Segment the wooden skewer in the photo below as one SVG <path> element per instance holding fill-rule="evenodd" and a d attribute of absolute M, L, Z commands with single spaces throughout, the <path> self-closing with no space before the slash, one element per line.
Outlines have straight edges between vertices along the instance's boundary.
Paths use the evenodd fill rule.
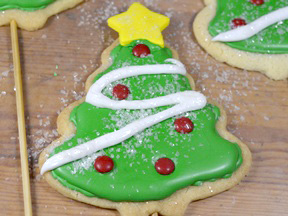
<path fill-rule="evenodd" d="M 31 203 L 30 184 L 29 169 L 28 160 L 27 143 L 26 134 L 25 122 L 24 105 L 23 94 L 22 79 L 21 66 L 20 61 L 19 46 L 18 39 L 17 24 L 13 19 L 10 23 L 11 33 L 11 38 L 13 55 L 14 75 L 16 91 L 16 100 L 17 110 L 18 128 L 19 138 L 20 150 L 21 164 L 22 180 L 23 194 L 24 204 L 25 216 L 32 216 L 32 207 Z"/>

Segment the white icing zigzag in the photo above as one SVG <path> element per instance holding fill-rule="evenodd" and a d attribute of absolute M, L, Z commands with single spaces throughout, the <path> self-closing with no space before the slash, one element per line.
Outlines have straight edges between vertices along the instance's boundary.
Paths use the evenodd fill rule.
<path fill-rule="evenodd" d="M 288 6 L 283 8 L 279 9 L 261 17 L 254 21 L 244 26 L 225 32 L 221 33 L 213 38 L 212 41 L 216 41 L 229 42 L 239 41 L 247 39 L 255 35 L 267 27 L 278 22 L 288 19 Z"/>
<path fill-rule="evenodd" d="M 59 153 L 53 156 L 46 161 L 42 167 L 41 174 L 73 161 L 77 160 L 100 150 L 120 143 L 124 141 L 147 128 L 174 116 L 190 111 L 201 109 L 206 105 L 206 97 L 201 93 L 194 91 L 185 91 L 146 100 L 123 101 L 119 101 L 111 99 L 102 94 L 102 90 L 109 84 L 115 81 L 134 76 L 148 74 L 186 74 L 186 69 L 182 63 L 175 59 L 168 59 L 165 61 L 173 64 L 142 65 L 144 66 L 128 66 L 114 70 L 104 75 L 92 85 L 86 97 L 86 102 L 98 107 L 113 109 L 143 109 L 154 108 L 169 105 L 174 105 L 174 106 L 158 113 L 135 121 L 116 131 L 104 135 L 72 148 Z"/>

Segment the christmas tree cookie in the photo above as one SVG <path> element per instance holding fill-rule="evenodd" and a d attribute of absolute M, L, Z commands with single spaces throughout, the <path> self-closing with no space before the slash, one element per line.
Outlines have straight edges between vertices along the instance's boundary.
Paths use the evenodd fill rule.
<path fill-rule="evenodd" d="M 43 26 L 48 18 L 53 15 L 65 10 L 73 7 L 84 0 L 0 0 L 0 26 L 10 24 L 11 20 L 15 20 L 19 27 L 26 30 L 31 31 L 37 30 Z"/>
<path fill-rule="evenodd" d="M 219 61 L 228 63 L 233 66 L 249 70 L 258 71 L 263 73 L 269 77 L 276 80 L 286 79 L 288 75 L 288 0 L 282 0 L 278 1 L 264 0 L 204 0 L 206 6 L 196 17 L 193 26 L 195 36 L 200 45 L 210 54 Z"/>
<path fill-rule="evenodd" d="M 58 119 L 59 132 L 62 136 L 43 151 L 39 160 L 41 171 L 48 183 L 65 196 L 90 204 L 104 208 L 117 209 L 121 215 L 150 215 L 157 212 L 162 215 L 183 215 L 188 204 L 193 201 L 217 194 L 234 186 L 247 174 L 251 161 L 251 155 L 246 145 L 225 130 L 226 118 L 223 109 L 207 102 L 204 95 L 194 90 L 193 80 L 187 73 L 185 67 L 177 58 L 176 52 L 165 46 L 161 32 L 169 23 L 169 18 L 153 12 L 138 3 L 133 3 L 127 11 L 108 19 L 109 26 L 119 32 L 119 39 L 102 53 L 102 66 L 90 75 L 86 83 L 87 96 L 72 104 L 61 113 Z"/>

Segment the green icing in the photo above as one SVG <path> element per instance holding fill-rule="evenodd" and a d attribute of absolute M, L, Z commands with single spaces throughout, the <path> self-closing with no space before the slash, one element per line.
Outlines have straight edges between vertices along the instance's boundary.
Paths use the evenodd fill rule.
<path fill-rule="evenodd" d="M 265 0 L 264 4 L 257 6 L 250 3 L 250 0 L 218 0 L 217 4 L 217 8 L 216 15 L 209 25 L 208 29 L 211 35 L 215 36 L 222 32 L 227 32 L 225 31 L 231 30 L 231 21 L 235 18 L 241 18 L 246 20 L 246 23 L 250 23 L 260 17 L 278 9 L 288 6 L 288 0 Z M 229 46 L 237 49 L 252 52 L 274 54 L 284 54 L 288 53 L 288 20 L 285 21 L 272 25 L 250 38 L 242 41 L 236 42 L 230 42 L 224 43 Z"/>
<path fill-rule="evenodd" d="M 1 0 L 0 3 L 0 12 L 1 10 L 18 9 L 22 10 L 31 11 L 38 10 L 46 7 L 50 4 L 56 1 L 57 0 Z"/>
<path fill-rule="evenodd" d="M 163 199 L 178 190 L 191 185 L 200 185 L 205 181 L 214 181 L 220 178 L 229 178 L 234 171 L 242 164 L 241 150 L 238 145 L 222 138 L 215 129 L 215 125 L 221 114 L 218 107 L 208 104 L 204 109 L 186 113 L 185 116 L 190 118 L 194 122 L 195 128 L 191 134 L 180 134 L 174 130 L 174 121 L 176 117 L 166 120 L 147 129 L 122 143 L 112 147 L 102 150 L 101 153 L 113 158 L 115 165 L 114 169 L 109 173 L 101 174 L 94 170 L 93 163 L 98 153 L 94 153 L 88 157 L 62 166 L 52 171 L 52 175 L 62 184 L 70 189 L 78 191 L 89 197 L 95 196 L 115 201 L 142 201 Z M 138 110 L 113 110 L 95 107 L 85 102 L 75 108 L 71 114 L 70 119 L 75 124 L 77 131 L 74 137 L 55 149 L 52 155 L 82 143 L 118 129 L 139 118 L 156 113 L 170 107 L 168 106 L 154 109 Z M 129 87 L 131 95 L 127 100 L 139 100 L 151 98 L 191 89 L 188 79 L 183 75 L 145 75 L 128 78 L 113 83 L 103 90 L 104 94 L 111 98 L 111 88 L 117 83 L 122 83 Z M 166 48 L 162 48 L 147 41 L 133 41 L 130 45 L 124 47 L 120 45 L 115 48 L 111 54 L 113 61 L 112 65 L 105 71 L 97 76 L 96 79 L 114 69 L 129 65 L 163 64 L 165 59 L 171 58 L 171 51 Z M 175 170 L 172 174 L 164 176 L 157 173 L 154 167 L 155 160 L 162 157 L 171 158 L 175 164 Z M 132 48 L 139 43 L 145 43 L 151 49 L 151 55 L 144 58 L 137 58 L 132 55 Z"/>

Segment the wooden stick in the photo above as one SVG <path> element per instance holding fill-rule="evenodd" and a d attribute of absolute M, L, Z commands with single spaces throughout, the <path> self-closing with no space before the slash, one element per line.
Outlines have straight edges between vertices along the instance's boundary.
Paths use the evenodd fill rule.
<path fill-rule="evenodd" d="M 20 59 L 19 48 L 17 26 L 17 24 L 13 19 L 10 24 L 11 32 L 11 38 L 13 55 L 14 75 L 16 91 L 16 100 L 17 110 L 18 128 L 19 138 L 20 150 L 21 164 L 22 180 L 23 194 L 24 204 L 25 216 L 32 216 L 31 194 L 30 193 L 30 179 L 29 172 L 28 157 L 27 148 L 26 131 L 25 124 L 24 103 L 23 96 L 22 77 Z"/>

